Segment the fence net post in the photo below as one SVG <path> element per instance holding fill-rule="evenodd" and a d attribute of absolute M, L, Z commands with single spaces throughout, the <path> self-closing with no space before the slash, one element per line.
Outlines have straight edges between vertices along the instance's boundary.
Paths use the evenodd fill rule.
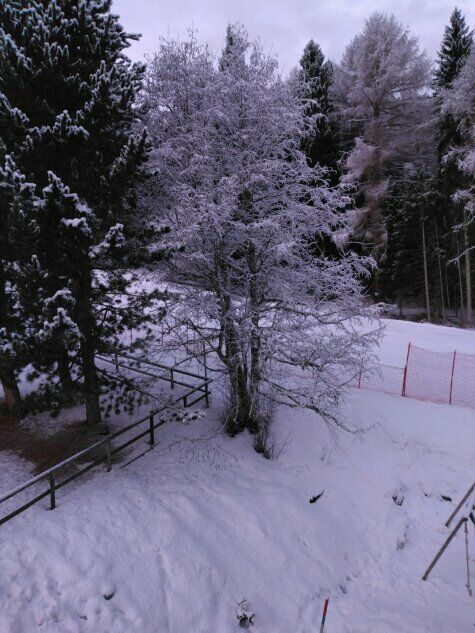
<path fill-rule="evenodd" d="M 449 404 L 452 404 L 453 381 L 454 377 L 455 366 L 456 358 L 456 351 L 454 351 L 453 358 L 452 369 L 451 374 L 450 389 L 449 400 Z"/>
<path fill-rule="evenodd" d="M 411 344 L 409 341 L 408 346 L 407 354 L 406 358 L 406 362 L 404 370 L 403 382 L 402 389 L 402 394 L 401 394 L 404 398 L 406 395 L 406 390 L 407 376 L 408 364 L 411 346 Z"/>

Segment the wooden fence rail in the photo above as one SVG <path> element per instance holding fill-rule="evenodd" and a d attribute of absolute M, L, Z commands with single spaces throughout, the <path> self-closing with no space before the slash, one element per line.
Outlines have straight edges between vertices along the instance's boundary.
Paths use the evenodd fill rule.
<path fill-rule="evenodd" d="M 167 420 L 155 419 L 159 414 L 182 403 L 185 408 L 193 405 L 204 399 L 208 407 L 210 393 L 209 386 L 212 380 L 191 372 L 172 367 L 161 366 L 162 368 L 170 370 L 174 373 L 200 379 L 201 383 L 193 385 L 174 380 L 175 384 L 188 387 L 187 391 L 174 400 L 171 404 L 164 405 L 150 412 L 147 416 L 120 429 L 52 467 L 46 470 L 10 491 L 0 496 L 0 505 L 42 481 L 48 481 L 48 488 L 8 514 L 0 518 L 0 526 L 48 496 L 50 497 L 50 509 L 56 508 L 56 494 L 59 489 L 81 476 L 94 467 L 105 462 L 109 472 L 112 466 L 111 457 L 115 454 L 148 435 L 150 445 L 153 446 L 155 442 L 155 430 L 164 424 Z M 89 455 L 93 456 L 93 460 L 79 470 L 63 479 L 58 481 L 58 475 L 60 470 Z M 118 446 L 113 446 L 112 441 L 145 423 L 147 428 Z M 191 402 L 187 399 L 198 391 L 202 393 Z M 167 379 L 163 377 L 154 374 L 157 379 Z M 136 358 L 146 364 L 152 364 Z"/>

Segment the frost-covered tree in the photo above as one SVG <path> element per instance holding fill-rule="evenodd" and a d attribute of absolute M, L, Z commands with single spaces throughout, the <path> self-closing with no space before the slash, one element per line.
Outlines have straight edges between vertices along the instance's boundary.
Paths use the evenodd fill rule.
<path fill-rule="evenodd" d="M 457 199 L 456 192 L 464 188 L 465 174 L 459 167 L 456 149 L 465 143 L 466 137 L 466 130 L 463 123 L 453 109 L 446 107 L 447 99 L 469 56 L 473 42 L 473 32 L 469 30 L 464 17 L 460 10 L 456 8 L 451 15 L 450 23 L 445 29 L 444 37 L 438 54 L 439 58 L 433 83 L 435 91 L 435 102 L 437 119 L 438 189 L 442 197 L 442 206 L 444 210 L 444 223 L 447 228 L 443 235 L 443 242 L 450 253 L 450 259 L 458 259 L 464 248 L 457 247 L 457 239 L 454 240 L 453 232 L 463 231 L 461 242 L 471 243 L 470 233 L 466 225 L 463 204 Z M 470 299 L 471 291 L 469 282 L 471 275 L 469 256 L 467 253 L 465 264 L 467 304 L 471 303 Z M 458 269 L 452 265 L 453 274 L 458 273 Z M 457 277 L 452 285 L 458 286 Z"/>
<path fill-rule="evenodd" d="M 381 214 L 382 202 L 387 191 L 390 175 L 401 171 L 408 161 L 417 162 L 422 151 L 424 138 L 423 127 L 430 118 L 429 99 L 423 92 L 428 87 L 430 66 L 424 52 L 420 51 L 417 39 L 392 16 L 375 13 L 366 22 L 362 33 L 356 36 L 346 49 L 338 75 L 339 92 L 343 99 L 342 114 L 354 131 L 356 139 L 346 161 L 348 182 L 358 183 L 364 200 L 358 218 L 362 237 L 378 260 L 385 250 L 386 233 Z"/>
<path fill-rule="evenodd" d="M 126 291 L 127 283 L 119 262 L 126 262 L 129 215 L 134 206 L 134 189 L 145 154 L 145 137 L 136 127 L 138 113 L 135 104 L 144 71 L 143 65 L 131 63 L 123 53 L 133 36 L 124 31 L 116 16 L 110 13 L 111 0 L 8 0 L 0 5 L 0 161 L 13 160 L 26 181 L 33 183 L 40 202 L 36 259 L 29 263 L 46 271 L 48 282 L 42 289 L 44 297 L 34 321 L 44 323 L 35 336 L 50 336 L 50 345 L 57 349 L 56 360 L 65 380 L 69 365 L 77 362 L 76 376 L 84 393 L 88 423 L 100 422 L 99 383 L 94 357 L 98 349 L 107 349 L 119 336 L 122 324 L 133 317 L 126 307 L 117 305 L 117 293 Z M 72 342 L 72 350 L 56 344 Z M 64 328 L 77 333 L 67 337 Z M 28 275 L 23 275 L 23 282 L 28 285 Z"/>
<path fill-rule="evenodd" d="M 17 383 L 17 373 L 23 362 L 26 341 L 28 337 L 28 328 L 24 322 L 18 290 L 18 275 L 29 249 L 26 229 L 35 208 L 34 185 L 28 185 L 17 169 L 12 159 L 8 158 L 4 165 L 0 165 L 0 224 L 2 228 L 0 232 L 0 380 L 3 388 L 5 408 L 11 412 L 18 412 L 20 404 L 20 393 Z"/>
<path fill-rule="evenodd" d="M 306 46 L 299 63 L 299 70 L 294 80 L 297 93 L 305 106 L 306 128 L 302 147 L 311 166 L 319 165 L 329 170 L 328 176 L 331 183 L 336 185 L 339 175 L 338 162 L 341 157 L 338 126 L 335 107 L 331 90 L 333 82 L 333 68 L 331 62 L 326 60 L 319 45 L 311 39 Z"/>
<path fill-rule="evenodd" d="M 388 234 L 387 248 L 381 263 L 381 281 L 386 299 L 397 302 L 402 315 L 404 304 L 429 305 L 428 313 L 438 307 L 440 313 L 445 300 L 446 284 L 445 274 L 446 257 L 439 268 L 439 256 L 443 258 L 443 253 L 438 252 L 438 228 L 440 220 L 440 199 L 430 173 L 411 170 L 402 179 L 392 185 L 384 202 L 384 218 Z"/>
<path fill-rule="evenodd" d="M 443 111 L 452 114 L 459 122 L 459 130 L 461 138 L 460 144 L 451 148 L 444 160 L 455 160 L 459 169 L 466 179 L 463 187 L 457 192 L 457 197 L 463 204 L 468 217 L 473 220 L 475 213 L 475 192 L 474 188 L 475 170 L 475 48 L 471 53 L 459 76 L 454 82 L 452 88 L 444 93 Z"/>
<path fill-rule="evenodd" d="M 467 318 L 470 324 L 472 315 L 472 281 L 470 254 L 473 248 L 473 225 L 475 217 L 475 49 L 473 48 L 459 75 L 454 81 L 450 89 L 443 94 L 442 114 L 449 114 L 458 122 L 459 142 L 449 148 L 444 158 L 444 162 L 454 164 L 459 171 L 461 177 L 459 186 L 454 195 L 454 201 L 463 207 L 463 215 L 456 228 L 462 228 L 464 237 L 464 248 Z"/>
<path fill-rule="evenodd" d="M 438 61 L 434 76 L 433 84 L 436 94 L 436 104 L 438 112 L 438 128 L 437 132 L 438 152 L 443 188 L 450 196 L 457 186 L 457 173 L 451 169 L 451 164 L 443 163 L 443 158 L 450 146 L 458 145 L 461 140 L 460 136 L 459 123 L 450 112 L 441 113 L 444 92 L 452 87 L 453 83 L 459 75 L 470 53 L 473 40 L 473 32 L 469 30 L 465 18 L 459 9 L 455 8 L 450 18 L 450 24 L 446 26 L 444 35 L 438 55 Z"/>
<path fill-rule="evenodd" d="M 433 83 L 436 90 L 445 89 L 451 86 L 453 82 L 458 76 L 470 52 L 473 40 L 473 32 L 469 29 L 465 18 L 460 9 L 456 7 L 453 11 L 450 18 L 450 24 L 445 27 L 444 35 L 438 55 L 437 67 L 435 71 Z"/>
<path fill-rule="evenodd" d="M 276 74 L 276 60 L 266 57 L 258 44 L 250 44 L 244 28 L 233 26 L 218 68 L 208 50 L 200 46 L 193 37 L 185 43 L 164 42 L 150 63 L 146 88 L 154 174 L 146 197 L 155 203 L 156 219 L 164 229 L 162 243 L 158 245 L 168 257 L 167 276 L 180 286 L 182 301 L 174 310 L 175 323 L 194 330 L 214 348 L 229 382 L 230 403 L 226 426 L 231 435 L 245 428 L 260 434 L 271 402 L 314 409 L 328 420 L 341 424 L 335 409 L 347 380 L 364 364 L 374 333 L 362 334 L 355 326 L 355 317 L 374 313 L 364 307 L 360 282 L 368 273 L 371 262 L 343 249 L 337 262 L 309 253 L 308 235 L 326 235 L 343 242 L 349 225 L 340 210 L 348 204 L 348 198 L 327 185 L 321 166 L 310 167 L 300 145 L 305 129 L 305 108 Z"/>

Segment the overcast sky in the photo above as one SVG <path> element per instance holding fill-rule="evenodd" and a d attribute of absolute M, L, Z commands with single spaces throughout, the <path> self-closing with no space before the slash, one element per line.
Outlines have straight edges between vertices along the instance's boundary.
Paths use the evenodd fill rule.
<path fill-rule="evenodd" d="M 198 31 L 198 40 L 208 42 L 215 51 L 222 49 L 226 25 L 230 22 L 242 22 L 252 38 L 259 36 L 267 52 L 276 53 L 284 76 L 296 64 L 307 41 L 312 38 L 320 44 L 326 56 L 335 61 L 339 61 L 346 45 L 362 28 L 365 18 L 374 11 L 393 13 L 419 37 L 422 46 L 434 58 L 439 47 L 444 28 L 454 7 L 452 2 L 443 0 L 323 0 L 113 0 L 113 11 L 121 16 L 122 25 L 129 31 L 143 34 L 141 40 L 129 49 L 129 56 L 135 60 L 142 60 L 145 53 L 156 51 L 160 36 L 186 37 L 187 29 L 192 26 Z M 463 11 L 471 27 L 475 26 L 475 0 L 458 0 L 457 4 Z"/>

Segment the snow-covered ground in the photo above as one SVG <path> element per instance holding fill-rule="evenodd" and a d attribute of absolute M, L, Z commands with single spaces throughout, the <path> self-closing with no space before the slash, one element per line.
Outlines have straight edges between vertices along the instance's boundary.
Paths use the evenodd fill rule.
<path fill-rule="evenodd" d="M 213 406 L 202 419 L 186 425 L 170 424 L 159 430 L 157 447 L 129 465 L 115 464 L 110 474 L 101 469 L 58 492 L 58 508 L 52 513 L 40 504 L 0 528 L 0 633 L 56 632 L 61 633 L 226 633 L 240 630 L 236 616 L 237 603 L 247 598 L 256 633 L 312 633 L 318 630 L 324 598 L 331 599 L 324 633 L 461 633 L 475 630 L 474 599 L 467 594 L 463 534 L 459 534 L 426 583 L 420 578 L 448 532 L 443 523 L 475 477 L 475 414 L 473 410 L 416 401 L 363 390 L 352 390 L 341 409 L 353 426 L 368 429 L 363 435 L 339 435 L 335 444 L 322 421 L 312 413 L 280 409 L 273 427 L 277 458 L 269 461 L 254 453 L 247 434 L 230 440 L 219 431 L 219 397 L 214 393 Z M 403 366 L 408 340 L 424 348 L 475 353 L 475 332 L 389 320 L 380 353 L 381 362 Z M 17 478 L 26 465 L 0 451 L 0 470 Z M 475 552 L 475 534 L 471 525 L 471 559 Z M 324 491 L 314 504 L 308 500 Z"/>
<path fill-rule="evenodd" d="M 467 354 L 475 354 L 475 330 L 435 325 L 424 323 L 414 323 L 401 320 L 395 320 L 383 319 L 382 322 L 385 327 L 385 334 L 381 342 L 379 353 L 380 362 L 390 365 L 404 367 L 407 353 L 407 347 L 409 342 L 420 347 L 433 351 L 450 352 L 456 351 Z"/>

